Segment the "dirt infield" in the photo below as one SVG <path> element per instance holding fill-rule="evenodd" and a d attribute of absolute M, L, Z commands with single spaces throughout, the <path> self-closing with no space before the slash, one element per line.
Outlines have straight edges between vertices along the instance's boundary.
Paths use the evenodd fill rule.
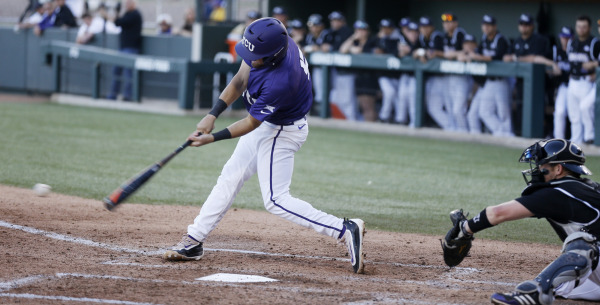
<path fill-rule="evenodd" d="M 113 213 L 104 210 L 101 202 L 53 193 L 46 197 L 38 197 L 30 190 L 0 185 L 0 303 L 39 304 L 69 304 L 73 303 L 106 304 L 292 304 L 488 304 L 491 293 L 510 290 L 519 282 L 533 277 L 561 251 L 558 246 L 510 243 L 476 239 L 471 254 L 458 268 L 449 269 L 442 264 L 439 237 L 368 230 L 365 241 L 365 250 L 367 254 L 366 275 L 353 274 L 343 246 L 310 230 L 298 227 L 265 212 L 232 209 L 205 243 L 206 255 L 202 260 L 195 262 L 165 262 L 160 258 L 161 250 L 177 242 L 197 213 L 198 207 L 126 204 Z M 253 275 L 271 278 L 277 282 L 235 283 L 196 280 L 219 273 Z M 560 300 L 556 304 L 579 304 L 583 302 Z"/>

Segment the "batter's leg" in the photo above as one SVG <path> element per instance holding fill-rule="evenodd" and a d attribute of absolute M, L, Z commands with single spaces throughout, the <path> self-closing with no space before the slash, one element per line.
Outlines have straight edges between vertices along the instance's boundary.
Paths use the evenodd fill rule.
<path fill-rule="evenodd" d="M 261 126 L 259 128 L 263 139 L 260 144 L 258 155 L 258 176 L 265 206 L 269 212 L 302 226 L 313 229 L 321 234 L 337 238 L 341 238 L 344 231 L 343 219 L 339 218 L 316 209 L 310 204 L 291 195 L 289 190 L 291 182 L 294 164 L 294 156 L 306 139 L 308 131 L 306 127 L 299 131 L 283 131 Z"/>
<path fill-rule="evenodd" d="M 232 204 L 237 194 L 243 186 L 244 182 L 256 173 L 257 159 L 256 129 L 250 133 L 240 138 L 236 147 L 232 155 L 225 165 L 213 189 L 201 208 L 199 215 L 195 218 L 194 223 L 188 226 L 188 234 L 198 241 L 203 242 L 211 231 L 215 228 Z"/>

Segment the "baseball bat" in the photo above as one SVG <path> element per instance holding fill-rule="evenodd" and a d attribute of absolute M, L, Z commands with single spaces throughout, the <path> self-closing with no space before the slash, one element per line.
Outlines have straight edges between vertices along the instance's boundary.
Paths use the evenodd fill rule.
<path fill-rule="evenodd" d="M 108 196 L 103 199 L 103 201 L 107 210 L 111 211 L 124 201 L 131 195 L 134 193 L 142 186 L 155 174 L 174 157 L 182 151 L 192 143 L 192 140 L 188 140 L 174 151 L 158 162 L 152 165 L 139 173 L 128 180 L 115 190 Z"/>

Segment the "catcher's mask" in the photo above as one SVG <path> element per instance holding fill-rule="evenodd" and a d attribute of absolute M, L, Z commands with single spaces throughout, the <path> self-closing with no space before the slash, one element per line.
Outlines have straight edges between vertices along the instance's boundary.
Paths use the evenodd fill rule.
<path fill-rule="evenodd" d="M 577 145 L 569 141 L 562 139 L 551 139 L 537 142 L 533 145 L 524 150 L 518 162 L 530 163 L 530 169 L 522 172 L 525 182 L 529 185 L 538 182 L 544 182 L 544 175 L 550 173 L 546 170 L 540 170 L 539 166 L 546 164 L 560 164 L 577 175 L 592 175 L 592 172 L 584 165 L 585 161 L 585 156 L 581 148 Z"/>

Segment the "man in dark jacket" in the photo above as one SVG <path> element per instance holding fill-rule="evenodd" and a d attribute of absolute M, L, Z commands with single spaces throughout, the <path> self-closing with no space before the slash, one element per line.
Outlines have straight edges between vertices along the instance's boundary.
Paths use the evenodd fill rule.
<path fill-rule="evenodd" d="M 140 13 L 137 9 L 137 5 L 136 0 L 126 0 L 125 5 L 125 13 L 119 18 L 115 20 L 115 25 L 121 27 L 120 40 L 120 50 L 125 53 L 132 54 L 139 54 L 141 49 L 141 42 L 142 38 L 141 34 L 142 28 L 142 17 Z M 132 69 L 124 69 L 116 65 L 113 70 L 113 79 L 111 87 L 111 91 L 107 98 L 110 99 L 116 99 L 121 87 L 121 75 L 124 70 L 125 86 L 123 96 L 124 101 L 132 101 Z"/>

